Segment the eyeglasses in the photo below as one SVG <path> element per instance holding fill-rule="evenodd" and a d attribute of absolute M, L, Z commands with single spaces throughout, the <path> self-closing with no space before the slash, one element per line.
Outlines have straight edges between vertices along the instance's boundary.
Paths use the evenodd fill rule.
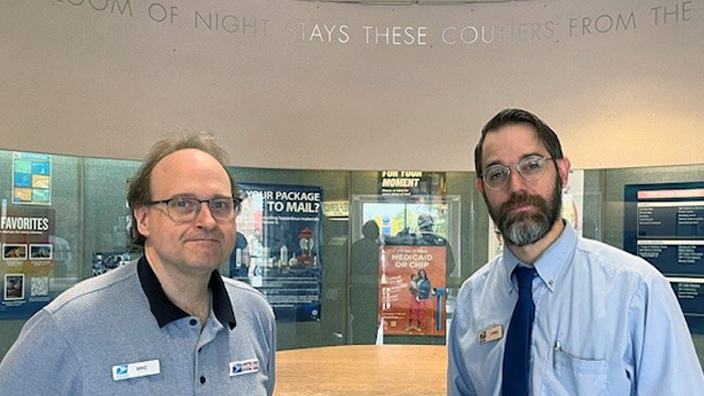
<path fill-rule="evenodd" d="M 515 168 L 520 176 L 525 180 L 529 182 L 534 182 L 539 180 L 544 173 L 545 165 L 548 160 L 554 160 L 553 158 L 545 157 L 538 155 L 531 155 L 520 160 L 516 165 L 510 166 L 498 165 L 498 164 L 487 167 L 480 176 L 483 180 L 486 186 L 492 189 L 503 189 L 508 183 L 510 176 L 511 168 Z"/>
<path fill-rule="evenodd" d="M 185 223 L 194 221 L 199 215 L 203 203 L 207 203 L 210 213 L 215 220 L 222 221 L 226 221 L 234 219 L 239 211 L 242 199 L 237 197 L 217 198 L 206 200 L 202 200 L 191 197 L 176 197 L 165 200 L 153 201 L 148 202 L 149 206 L 160 204 L 165 204 L 167 209 L 168 216 L 175 222 Z"/>

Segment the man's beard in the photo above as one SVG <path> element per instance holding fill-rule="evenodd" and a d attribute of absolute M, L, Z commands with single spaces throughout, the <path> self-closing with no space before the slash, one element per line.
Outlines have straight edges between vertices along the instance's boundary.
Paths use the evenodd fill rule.
<path fill-rule="evenodd" d="M 561 192 L 562 188 L 561 181 L 558 175 L 550 202 L 539 196 L 523 194 L 519 195 L 513 195 L 497 209 L 493 208 L 489 203 L 485 193 L 484 197 L 492 219 L 501 233 L 506 243 L 520 247 L 533 244 L 543 238 L 552 228 L 561 215 L 562 196 Z M 510 209 L 523 204 L 530 204 L 536 207 L 536 212 L 525 212 L 511 213 Z"/>

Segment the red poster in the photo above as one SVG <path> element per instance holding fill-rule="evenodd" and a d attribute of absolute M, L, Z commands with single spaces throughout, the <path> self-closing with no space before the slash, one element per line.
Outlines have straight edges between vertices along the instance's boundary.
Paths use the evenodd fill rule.
<path fill-rule="evenodd" d="M 384 323 L 384 335 L 430 335 L 441 336 L 445 334 L 445 323 L 444 296 L 446 273 L 446 246 L 439 246 L 384 245 L 380 259 L 379 306 L 379 320 Z"/>

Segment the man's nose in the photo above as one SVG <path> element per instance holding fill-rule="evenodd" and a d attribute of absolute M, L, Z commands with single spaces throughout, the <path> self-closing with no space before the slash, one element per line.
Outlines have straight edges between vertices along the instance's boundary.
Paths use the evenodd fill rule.
<path fill-rule="evenodd" d="M 210 210 L 208 202 L 202 202 L 201 205 L 200 210 L 196 218 L 196 225 L 200 227 L 211 229 L 217 224 L 217 220 L 213 216 Z"/>
<path fill-rule="evenodd" d="M 510 192 L 526 191 L 526 180 L 520 174 L 515 167 L 511 169 L 509 174 L 508 187 Z"/>

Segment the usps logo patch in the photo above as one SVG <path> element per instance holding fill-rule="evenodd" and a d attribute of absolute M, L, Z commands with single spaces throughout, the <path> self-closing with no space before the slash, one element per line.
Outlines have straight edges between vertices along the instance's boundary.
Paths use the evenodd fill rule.
<path fill-rule="evenodd" d="M 479 344 L 483 344 L 494 341 L 499 340 L 503 337 L 503 325 L 495 325 L 479 333 Z"/>
<path fill-rule="evenodd" d="M 236 376 L 258 372 L 259 368 L 259 362 L 257 358 L 253 359 L 236 362 L 230 362 L 230 376 Z"/>
<path fill-rule="evenodd" d="M 113 379 L 117 381 L 118 380 L 126 379 L 129 378 L 128 373 L 128 365 L 124 364 L 122 365 L 117 365 L 113 367 Z"/>
<path fill-rule="evenodd" d="M 155 360 L 123 364 L 119 364 L 112 367 L 112 372 L 113 380 L 116 381 L 142 377 L 156 375 L 160 373 L 160 365 L 159 360 L 155 359 Z"/>

